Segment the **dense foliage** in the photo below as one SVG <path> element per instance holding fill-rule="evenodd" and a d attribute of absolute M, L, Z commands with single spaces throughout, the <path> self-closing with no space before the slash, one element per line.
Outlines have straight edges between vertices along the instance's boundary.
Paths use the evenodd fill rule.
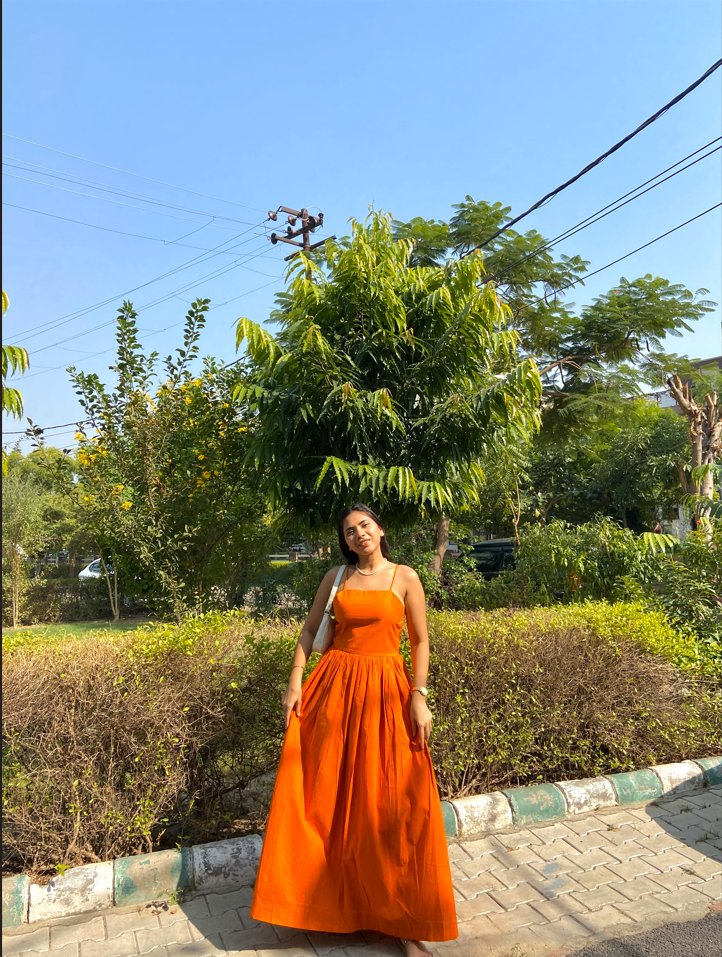
<path fill-rule="evenodd" d="M 450 222 L 416 219 L 393 224 L 395 237 L 414 243 L 412 262 L 434 267 L 453 262 L 483 244 L 486 283 L 493 284 L 510 308 L 510 327 L 519 332 L 521 353 L 535 359 L 543 373 L 545 429 L 585 428 L 604 418 L 607 410 L 617 407 L 622 399 L 646 384 L 659 388 L 670 374 L 689 370 L 689 362 L 665 351 L 664 339 L 690 329 L 690 324 L 714 308 L 715 304 L 702 298 L 708 290 L 690 291 L 683 286 L 649 274 L 630 281 L 622 277 L 616 287 L 579 310 L 567 298 L 567 290 L 582 280 L 589 263 L 579 255 L 555 257 L 552 244 L 533 229 L 522 234 L 510 228 L 497 237 L 495 233 L 511 220 L 511 208 L 467 197 L 455 206 Z"/>
<path fill-rule="evenodd" d="M 478 461 L 492 439 L 523 442 L 537 427 L 540 380 L 534 362 L 517 357 L 517 334 L 505 327 L 510 311 L 486 282 L 480 253 L 449 266 L 410 265 L 414 244 L 392 239 L 389 219 L 373 213 L 365 225 L 356 222 L 347 245 L 327 243 L 325 269 L 309 261 L 299 260 L 275 318 L 282 328 L 275 337 L 248 319 L 238 320 L 238 344 L 246 343 L 249 355 L 236 396 L 256 422 L 250 437 L 252 461 L 266 472 L 273 504 L 307 526 L 322 528 L 345 503 L 361 499 L 375 504 L 392 521 L 456 511 L 477 501 L 483 477 Z"/>
<path fill-rule="evenodd" d="M 70 370 L 81 404 L 92 428 L 78 433 L 80 482 L 68 484 L 68 493 L 75 499 L 95 537 L 106 564 L 109 560 L 125 590 L 154 609 L 179 618 L 190 608 L 228 607 L 242 601 L 250 572 L 272 540 L 256 473 L 246 467 L 248 421 L 239 415 L 231 397 L 235 370 L 221 368 L 214 360 L 206 360 L 202 372 L 194 377 L 189 368 L 198 355 L 198 342 L 209 300 L 194 301 L 186 317 L 182 348 L 166 358 L 160 373 L 157 352 L 145 356 L 138 340 L 136 314 L 128 302 L 118 312 L 116 387 L 109 391 L 97 376 Z"/>
<path fill-rule="evenodd" d="M 646 766 L 663 760 L 680 760 L 703 752 L 717 753 L 722 742 L 722 700 L 698 683 L 698 696 L 693 703 L 674 666 L 648 652 L 685 661 L 689 643 L 680 642 L 662 615 L 645 613 L 639 606 L 588 603 L 577 606 L 475 615 L 436 612 L 430 616 L 432 706 L 438 719 L 432 747 L 439 789 L 445 797 L 551 780 L 573 779 Z"/>

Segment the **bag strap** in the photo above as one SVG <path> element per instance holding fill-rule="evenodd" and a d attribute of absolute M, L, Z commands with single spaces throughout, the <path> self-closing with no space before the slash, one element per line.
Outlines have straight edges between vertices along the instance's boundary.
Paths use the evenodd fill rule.
<path fill-rule="evenodd" d="M 344 572 L 344 567 L 341 565 L 334 581 L 325 609 L 325 614 L 329 614 L 342 577 Z"/>

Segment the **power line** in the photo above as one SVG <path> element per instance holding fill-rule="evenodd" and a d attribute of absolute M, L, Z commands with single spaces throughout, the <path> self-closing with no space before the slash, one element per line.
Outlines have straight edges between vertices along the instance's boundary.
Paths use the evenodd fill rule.
<path fill-rule="evenodd" d="M 564 183 L 548 193 L 521 214 L 510 221 L 473 249 L 464 254 L 468 255 L 476 249 L 483 248 L 500 235 L 567 188 L 593 169 L 668 111 L 671 107 L 675 105 L 688 95 L 717 70 L 722 66 L 722 58 L 715 63 L 699 78 L 634 130 Z"/>
<path fill-rule="evenodd" d="M 640 251 L 650 246 L 687 225 L 699 219 L 722 206 L 722 202 L 720 202 L 684 222 L 679 224 L 671 229 L 644 244 L 590 273 L 583 278 L 587 279 L 630 257 Z M 237 364 L 243 359 L 237 359 L 220 367 L 219 371 Z M 52 429 L 61 428 L 74 423 L 66 423 L 68 424 L 48 427 L 42 431 L 47 431 Z M 568 284 L 564 289 L 571 287 L 584 280 L 578 279 Z M 544 300 L 542 296 L 538 300 L 527 305 L 534 305 Z M 5 434 L 25 434 L 25 432 L 5 432 Z M 78 424 L 83 424 L 92 420 L 84 420 Z M 258 290 L 252 290 L 242 295 L 246 295 Z M 173 326 L 170 326 L 157 332 L 165 331 Z M 174 325 L 179 325 L 182 323 L 177 323 Z M 266 286 L 271 285 L 269 282 Z M 108 348 L 105 352 L 110 351 Z M 99 355 L 104 353 L 96 353 Z"/>
<path fill-rule="evenodd" d="M 225 302 L 216 304 L 210 307 L 211 310 L 221 307 L 246 296 L 266 288 L 272 284 L 276 280 L 247 291 Z M 55 371 L 68 368 L 65 364 L 54 367 L 45 367 L 42 372 L 33 373 L 23 376 L 23 381 Z M 184 320 L 179 322 L 173 323 L 159 330 L 148 330 L 142 338 L 148 338 L 167 331 L 182 325 Z M 115 347 L 111 346 L 103 350 L 89 354 L 86 358 L 92 358 L 106 354 Z M 230 363 L 219 368 L 223 369 L 236 363 Z M 138 311 L 143 311 L 148 306 L 142 306 Z M 104 323 L 103 326 L 111 325 L 114 320 L 112 322 Z M 22 434 L 20 433 L 6 432 L 5 434 Z"/>
<path fill-rule="evenodd" d="M 196 195 L 248 209 L 260 212 L 265 212 L 262 209 L 233 201 L 226 200 L 221 198 L 161 181 L 139 174 L 128 171 L 72 154 L 9 134 L 3 132 L 2 136 L 21 142 L 76 159 L 104 168 L 119 172 L 161 185 L 190 193 Z"/>
<path fill-rule="evenodd" d="M 536 249 L 499 272 L 494 274 L 492 278 L 496 280 L 518 266 L 540 254 L 559 242 L 563 241 L 593 225 L 637 199 L 682 172 L 688 169 L 722 149 L 722 145 L 717 147 L 661 180 L 658 178 L 714 143 L 718 142 L 722 137 L 719 137 L 678 161 L 674 164 L 623 195 L 554 238 L 544 243 Z M 654 185 L 648 186 L 649 182 Z"/>
<path fill-rule="evenodd" d="M 243 221 L 220 214 L 216 214 L 160 199 L 133 191 L 80 177 L 73 174 L 37 165 L 3 154 L 4 161 L 8 159 L 23 165 L 13 165 L 13 163 L 3 162 L 4 166 L 13 169 L 18 169 L 24 172 L 32 172 L 36 169 L 42 172 L 38 174 L 73 184 L 84 186 L 90 185 L 124 198 L 139 198 L 145 202 L 199 215 L 222 219 L 239 224 L 250 225 L 249 221 Z M 41 185 L 51 185 L 42 182 Z M 27 169 L 28 165 L 34 169 Z M 32 179 L 31 182 L 39 182 Z"/>
<path fill-rule="evenodd" d="M 136 209 L 154 214 L 186 221 L 198 224 L 198 220 L 192 220 L 187 217 L 179 216 L 157 210 L 149 209 L 133 204 L 120 202 L 106 197 L 101 197 L 86 193 L 61 187 L 54 184 L 46 183 L 25 177 L 3 171 L 3 175 L 25 181 L 62 191 L 91 198 L 108 203 L 125 207 Z M 235 227 L 224 226 L 214 223 L 209 223 L 216 228 L 231 230 Z"/>
<path fill-rule="evenodd" d="M 90 419 L 66 423 L 52 426 L 44 427 L 42 431 L 47 431 L 84 424 L 91 421 Z M 19 431 L 5 431 L 4 434 L 13 435 L 22 435 L 26 434 L 27 430 L 21 430 Z"/>
<path fill-rule="evenodd" d="M 140 307 L 137 311 L 140 312 L 173 298 L 176 293 L 185 291 L 205 280 L 215 278 L 243 265 L 240 261 L 221 268 L 201 277 L 195 279 L 186 285 Z M 85 336 L 115 323 L 116 319 L 114 318 L 89 329 L 64 338 L 55 343 L 44 346 L 32 351 L 36 354 L 62 344 Z M 249 255 L 246 261 L 250 261 L 254 256 Z M 272 283 L 278 281 L 274 279 Z"/>
<path fill-rule="evenodd" d="M 25 335 L 25 340 L 33 337 L 43 331 L 48 331 L 91 312 L 136 291 L 192 266 L 194 264 L 207 261 L 220 254 L 217 250 L 250 231 L 250 228 L 208 251 L 214 255 L 207 255 L 197 256 L 175 268 L 164 273 L 138 286 L 108 298 L 92 306 L 81 309 L 55 320 L 31 328 Z M 237 244 L 235 248 L 259 237 L 255 235 L 247 240 Z M 264 224 L 262 222 L 254 225 L 258 227 Z"/>
<path fill-rule="evenodd" d="M 214 251 L 206 247 L 199 247 L 179 241 L 147 236 L 123 231 L 62 216 L 45 211 L 38 210 L 3 201 L 2 205 L 26 211 L 104 231 L 135 238 L 162 243 L 166 245 L 175 245 L 208 252 Z M 233 255 L 232 250 L 221 250 L 222 253 Z M 202 224 L 201 229 L 213 224 Z M 277 259 L 269 256 L 265 258 Z M 264 234 L 258 233 L 259 236 Z"/>
<path fill-rule="evenodd" d="M 600 268 L 589 273 L 571 282 L 555 291 L 555 293 L 560 292 L 588 279 L 628 258 L 651 245 L 722 206 L 722 201 L 682 223 L 676 226 L 635 249 Z M 528 308 L 546 300 L 546 296 L 543 296 L 529 303 L 524 304 L 521 308 Z"/>

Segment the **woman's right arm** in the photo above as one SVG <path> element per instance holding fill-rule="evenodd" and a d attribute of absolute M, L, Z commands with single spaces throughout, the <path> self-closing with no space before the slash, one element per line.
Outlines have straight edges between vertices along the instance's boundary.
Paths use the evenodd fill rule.
<path fill-rule="evenodd" d="M 338 565 L 329 571 L 324 577 L 320 585 L 308 616 L 300 633 L 294 654 L 293 664 L 287 688 L 282 698 L 285 721 L 285 727 L 288 728 L 291 712 L 295 710 L 299 718 L 302 698 L 301 692 L 303 671 L 311 653 L 313 642 L 322 620 L 325 609 L 334 581 L 339 569 Z"/>

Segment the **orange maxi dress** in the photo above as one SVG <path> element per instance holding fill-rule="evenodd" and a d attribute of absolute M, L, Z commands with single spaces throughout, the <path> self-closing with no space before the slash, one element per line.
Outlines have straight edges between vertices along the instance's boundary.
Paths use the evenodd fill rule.
<path fill-rule="evenodd" d="M 412 739 L 410 714 L 411 680 L 398 647 L 406 609 L 394 591 L 347 589 L 345 580 L 333 603 L 336 624 L 333 642 L 304 684 L 300 719 L 293 713 L 285 736 L 250 914 L 254 919 L 309 930 L 345 933 L 366 929 L 404 938 L 438 941 L 455 939 L 458 935 L 445 831 L 429 750 Z"/>

